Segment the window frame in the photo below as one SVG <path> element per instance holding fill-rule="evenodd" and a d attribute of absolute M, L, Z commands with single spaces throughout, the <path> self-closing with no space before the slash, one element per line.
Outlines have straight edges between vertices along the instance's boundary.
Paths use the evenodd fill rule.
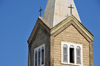
<path fill-rule="evenodd" d="M 44 66 L 45 64 L 45 44 L 41 45 L 40 46 L 35 48 L 34 51 L 34 66 L 35 66 L 35 51 L 38 51 L 40 49 L 40 66 Z M 44 49 L 44 64 L 42 64 L 42 46 Z M 38 66 L 38 52 L 37 53 L 37 66 Z"/>
<path fill-rule="evenodd" d="M 61 45 L 61 63 L 64 64 L 77 65 L 81 65 L 82 66 L 83 64 L 83 56 L 82 52 L 83 52 L 82 48 L 82 44 L 75 43 L 67 42 L 63 42 L 62 40 Z M 66 62 L 63 62 L 63 45 L 66 44 L 67 46 L 67 50 L 68 54 L 67 57 L 68 55 L 67 59 L 68 58 L 67 62 L 68 60 L 67 64 Z M 70 63 L 70 52 L 69 54 L 70 50 L 70 47 L 71 45 L 74 46 L 74 63 Z M 81 53 L 80 51 L 81 55 L 81 59 L 80 57 L 81 61 L 80 59 L 81 64 L 77 64 L 77 58 L 76 54 L 77 56 L 76 52 L 77 54 L 76 49 L 78 46 L 81 48 Z"/>

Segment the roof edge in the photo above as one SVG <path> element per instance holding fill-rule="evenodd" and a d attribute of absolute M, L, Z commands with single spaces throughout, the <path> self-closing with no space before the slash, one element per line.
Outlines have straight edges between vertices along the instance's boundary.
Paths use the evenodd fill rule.
<path fill-rule="evenodd" d="M 52 28 L 50 34 L 52 34 L 56 32 L 58 29 L 59 31 L 59 27 L 60 28 L 65 24 L 71 21 L 72 19 L 75 23 L 76 24 L 89 36 L 92 40 L 93 42 L 93 39 L 94 35 L 81 23 L 74 15 L 70 15 L 70 16 L 66 18 L 56 25 Z"/>
<path fill-rule="evenodd" d="M 33 37 L 38 26 L 38 23 L 39 25 L 41 21 L 44 25 L 45 23 L 45 27 L 46 25 L 49 29 L 53 28 L 41 17 L 38 17 L 38 18 L 34 27 L 27 41 L 29 45 Z"/>

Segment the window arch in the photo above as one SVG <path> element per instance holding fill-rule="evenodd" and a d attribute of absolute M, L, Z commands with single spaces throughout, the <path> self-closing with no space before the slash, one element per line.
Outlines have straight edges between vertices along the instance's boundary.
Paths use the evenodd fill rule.
<path fill-rule="evenodd" d="M 71 44 L 70 48 L 74 48 L 73 44 L 72 46 Z"/>
<path fill-rule="evenodd" d="M 78 46 L 77 45 L 76 52 L 76 56 L 77 60 L 76 58 L 77 64 L 79 64 L 81 63 L 81 48 Z"/>
<path fill-rule="evenodd" d="M 68 56 L 67 52 L 68 54 L 67 50 L 68 51 L 67 49 L 67 45 L 65 43 L 63 46 L 63 62 L 67 62 L 68 60 L 67 56 L 68 58 L 67 54 Z"/>

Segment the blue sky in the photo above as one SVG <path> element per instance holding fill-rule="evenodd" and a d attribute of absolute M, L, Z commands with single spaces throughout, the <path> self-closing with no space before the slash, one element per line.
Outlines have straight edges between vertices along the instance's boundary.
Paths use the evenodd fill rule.
<path fill-rule="evenodd" d="M 39 15 L 39 11 L 40 7 L 43 9 L 42 13 L 42 17 L 43 15 L 47 1 L 48 0 L 0 0 L 0 66 L 27 66 L 28 64 L 28 46 L 27 41 L 29 37 Z M 100 61 L 99 63 L 100 55 L 100 42 L 99 44 L 100 38 L 100 0 L 74 0 L 78 11 L 83 25 L 92 33 L 94 34 L 93 50 L 94 60 L 94 66 L 100 66 Z"/>

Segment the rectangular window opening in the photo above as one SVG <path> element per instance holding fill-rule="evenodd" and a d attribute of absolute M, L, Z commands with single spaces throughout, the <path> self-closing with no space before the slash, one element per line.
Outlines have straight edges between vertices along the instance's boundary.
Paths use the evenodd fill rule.
<path fill-rule="evenodd" d="M 35 51 L 35 66 L 37 66 L 37 51 Z"/>
<path fill-rule="evenodd" d="M 74 63 L 74 48 L 70 48 L 70 63 Z"/>
<path fill-rule="evenodd" d="M 42 66 L 44 63 L 44 49 L 42 49 Z"/>

